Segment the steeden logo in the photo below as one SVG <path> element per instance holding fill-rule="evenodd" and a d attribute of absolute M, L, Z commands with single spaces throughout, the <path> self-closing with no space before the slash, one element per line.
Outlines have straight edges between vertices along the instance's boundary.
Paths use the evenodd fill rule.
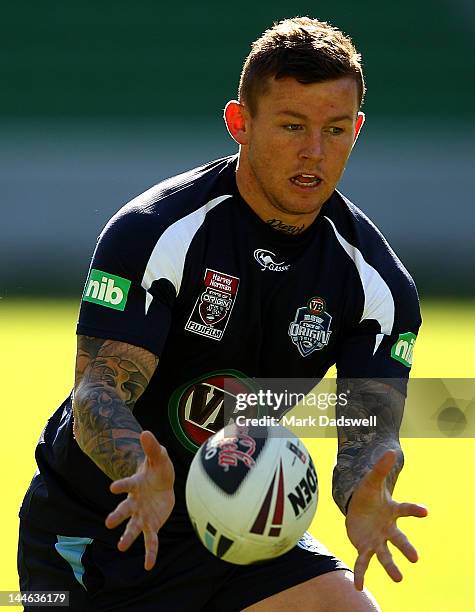
<path fill-rule="evenodd" d="M 95 269 L 91 269 L 84 291 L 83 300 L 117 310 L 123 311 L 126 304 L 131 281 L 115 275 Z"/>

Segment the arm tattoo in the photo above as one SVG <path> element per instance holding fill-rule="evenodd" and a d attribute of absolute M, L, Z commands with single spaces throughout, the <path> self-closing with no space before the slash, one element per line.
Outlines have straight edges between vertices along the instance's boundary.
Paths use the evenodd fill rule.
<path fill-rule="evenodd" d="M 392 493 L 399 473 L 403 467 L 404 459 L 399 440 L 399 430 L 402 419 L 405 397 L 395 389 L 377 380 L 362 379 L 340 380 L 338 382 L 338 392 L 349 392 L 347 406 L 337 406 L 337 417 L 342 416 L 361 419 L 376 415 L 376 427 L 346 426 L 338 428 L 338 455 L 333 474 L 333 497 L 342 512 L 346 514 L 347 507 L 354 489 L 360 480 L 386 451 L 391 449 L 396 451 L 396 463 L 386 479 L 388 490 Z"/>
<path fill-rule="evenodd" d="M 279 220 L 280 219 L 275 219 L 270 219 L 265 222 L 271 227 L 279 231 L 289 234 L 296 235 L 301 233 L 305 228 L 305 223 L 299 226 L 286 224 Z"/>
<path fill-rule="evenodd" d="M 139 439 L 142 429 L 132 413 L 136 402 L 147 386 L 158 364 L 158 358 L 145 349 L 117 341 L 107 340 L 83 336 L 78 336 L 75 385 L 73 405 L 74 417 L 74 435 L 81 449 L 113 480 L 134 474 L 144 455 Z"/>

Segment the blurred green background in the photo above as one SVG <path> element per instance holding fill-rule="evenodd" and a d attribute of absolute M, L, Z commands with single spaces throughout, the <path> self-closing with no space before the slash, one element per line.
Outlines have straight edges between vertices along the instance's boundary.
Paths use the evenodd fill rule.
<path fill-rule="evenodd" d="M 400 1 L 389 5 L 376 0 L 340 0 L 330 3 L 281 0 L 230 4 L 216 1 L 168 3 L 144 0 L 132 4 L 124 0 L 19 2 L 3 4 L 0 25 L 0 179 L 3 220 L 0 230 L 0 289 L 2 297 L 38 294 L 79 295 L 96 237 L 107 220 L 124 202 L 165 177 L 236 150 L 220 119 L 226 100 L 235 97 L 240 70 L 252 41 L 275 20 L 298 14 L 329 20 L 351 35 L 363 55 L 368 89 L 365 107 L 367 121 L 341 185 L 343 192 L 373 218 L 417 280 L 422 295 L 475 295 L 472 269 L 474 256 L 472 189 L 475 85 L 472 62 L 475 4 L 469 0 Z"/>
<path fill-rule="evenodd" d="M 219 1 L 163 3 L 153 0 L 140 0 L 132 5 L 127 0 L 72 2 L 47 1 L 5 3 L 2 9 L 2 45 L 5 50 L 1 70 L 3 89 L 0 105 L 0 113 L 13 117 L 87 118 L 134 118 L 162 120 L 173 116 L 179 121 L 188 114 L 213 121 L 236 87 L 237 76 L 252 40 L 275 20 L 299 14 L 307 14 L 331 21 L 354 38 L 365 59 L 369 91 L 367 110 L 370 115 L 386 118 L 402 113 L 404 120 L 418 114 L 428 120 L 456 113 L 458 120 L 473 116 L 466 94 L 473 94 L 474 82 L 468 78 L 469 57 L 473 47 L 469 18 L 473 18 L 473 3 L 456 0 L 434 0 L 423 2 L 404 0 L 388 5 L 377 0 L 358 2 L 344 0 L 328 3 L 276 0 L 272 2 L 240 2 L 233 5 Z"/>

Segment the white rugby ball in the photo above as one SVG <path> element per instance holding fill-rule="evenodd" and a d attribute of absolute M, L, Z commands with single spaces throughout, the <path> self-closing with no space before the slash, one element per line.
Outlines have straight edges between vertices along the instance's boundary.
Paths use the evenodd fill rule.
<path fill-rule="evenodd" d="M 278 556 L 293 548 L 310 524 L 315 514 L 318 498 L 318 483 L 316 471 L 309 453 L 300 439 L 283 426 L 257 427 L 241 427 L 229 425 L 212 436 L 200 447 L 192 462 L 186 484 L 186 501 L 190 519 L 199 538 L 206 548 L 220 559 L 237 564 L 249 564 Z"/>

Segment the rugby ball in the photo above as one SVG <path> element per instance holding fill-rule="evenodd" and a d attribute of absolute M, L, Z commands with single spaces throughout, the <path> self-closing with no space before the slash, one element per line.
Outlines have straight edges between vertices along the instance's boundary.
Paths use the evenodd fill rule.
<path fill-rule="evenodd" d="M 235 425 L 228 425 L 204 442 L 193 459 L 186 483 L 186 503 L 191 522 L 200 540 L 209 551 L 222 560 L 237 564 L 249 564 L 279 556 L 293 548 L 310 524 L 315 514 L 318 497 L 318 484 L 316 471 L 309 453 L 300 439 L 287 429 L 279 425 L 264 427 L 239 427 Z"/>

